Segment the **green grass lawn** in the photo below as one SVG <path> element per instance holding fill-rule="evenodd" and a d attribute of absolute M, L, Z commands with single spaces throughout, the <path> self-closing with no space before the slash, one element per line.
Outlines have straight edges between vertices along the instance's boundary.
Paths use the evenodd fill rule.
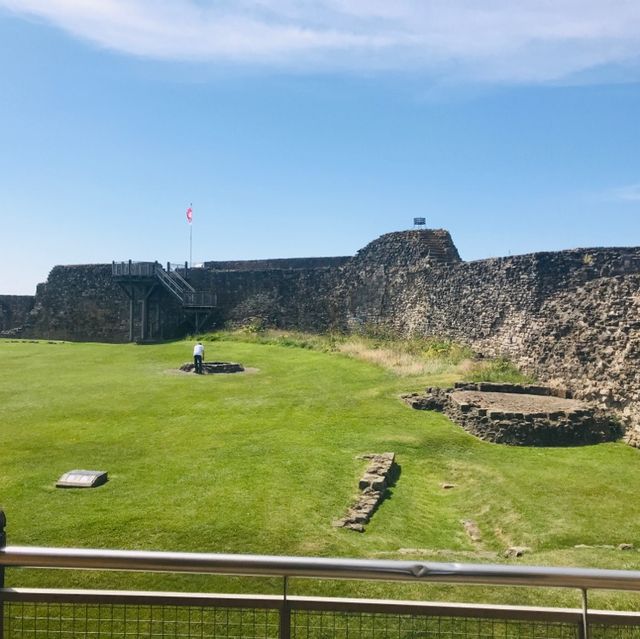
<path fill-rule="evenodd" d="M 541 449 L 500 446 L 479 441 L 439 414 L 411 410 L 398 399 L 401 393 L 452 382 L 458 374 L 451 368 L 429 375 L 399 376 L 385 369 L 338 353 L 221 339 L 207 344 L 207 360 L 238 361 L 257 371 L 236 375 L 199 376 L 176 373 L 177 366 L 190 358 L 191 343 L 181 342 L 150 346 L 0 341 L 0 505 L 7 515 L 10 544 L 192 551 L 496 562 L 510 544 L 533 548 L 519 563 L 640 568 L 640 552 L 602 548 L 574 549 L 574 545 L 640 544 L 640 513 L 633 498 L 640 483 L 640 452 L 620 443 L 572 448 Z M 276 588 L 276 582 L 207 577 L 94 574 L 8 570 L 8 585 L 176 588 L 237 591 Z M 576 593 L 535 593 L 528 590 L 295 581 L 294 592 L 493 601 L 578 604 Z M 400 479 L 363 534 L 331 527 L 352 501 L 365 463 L 355 458 L 362 453 L 394 451 L 401 468 Z M 74 468 L 109 470 L 109 483 L 95 490 L 61 490 L 53 487 L 60 474 Z M 475 519 L 484 539 L 476 545 L 465 536 L 460 519 Z M 602 607 L 634 605 L 630 596 L 611 594 L 596 599 Z M 455 489 L 441 490 L 441 482 L 455 483 Z"/>

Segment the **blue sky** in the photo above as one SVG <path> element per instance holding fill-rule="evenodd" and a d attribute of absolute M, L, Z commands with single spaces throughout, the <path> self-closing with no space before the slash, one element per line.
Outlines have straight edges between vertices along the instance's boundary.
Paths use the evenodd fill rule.
<path fill-rule="evenodd" d="M 374 0 L 247 0 L 231 3 L 220 0 L 0 0 L 0 294 L 31 294 L 54 265 L 130 259 L 181 262 L 189 257 L 189 232 L 184 210 L 193 201 L 193 259 L 208 260 L 352 254 L 382 233 L 410 228 L 413 216 L 426 216 L 429 227 L 449 228 L 464 260 L 583 246 L 640 245 L 640 2 L 624 0 L 520 0 L 487 0 L 481 11 L 471 0 L 401 0 L 391 3 Z"/>

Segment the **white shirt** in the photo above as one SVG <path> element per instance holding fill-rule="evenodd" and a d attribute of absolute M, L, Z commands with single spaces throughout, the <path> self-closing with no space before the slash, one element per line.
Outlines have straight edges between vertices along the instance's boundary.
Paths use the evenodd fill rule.
<path fill-rule="evenodd" d="M 196 344 L 194 347 L 193 351 L 193 355 L 196 356 L 200 356 L 204 357 L 204 346 L 201 344 Z"/>

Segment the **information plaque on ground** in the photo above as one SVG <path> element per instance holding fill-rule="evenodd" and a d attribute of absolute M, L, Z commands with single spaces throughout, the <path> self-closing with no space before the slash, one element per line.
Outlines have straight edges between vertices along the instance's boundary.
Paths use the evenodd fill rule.
<path fill-rule="evenodd" d="M 55 487 L 66 488 L 92 488 L 102 485 L 108 481 L 108 471 L 84 470 L 72 470 L 63 474 L 57 482 Z"/>

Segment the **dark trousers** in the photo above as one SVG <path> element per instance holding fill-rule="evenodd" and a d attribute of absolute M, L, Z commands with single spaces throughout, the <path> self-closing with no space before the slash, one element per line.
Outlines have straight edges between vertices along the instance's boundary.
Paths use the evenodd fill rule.
<path fill-rule="evenodd" d="M 203 373 L 202 364 L 202 356 L 200 355 L 194 355 L 194 361 L 195 371 L 198 375 Z"/>

